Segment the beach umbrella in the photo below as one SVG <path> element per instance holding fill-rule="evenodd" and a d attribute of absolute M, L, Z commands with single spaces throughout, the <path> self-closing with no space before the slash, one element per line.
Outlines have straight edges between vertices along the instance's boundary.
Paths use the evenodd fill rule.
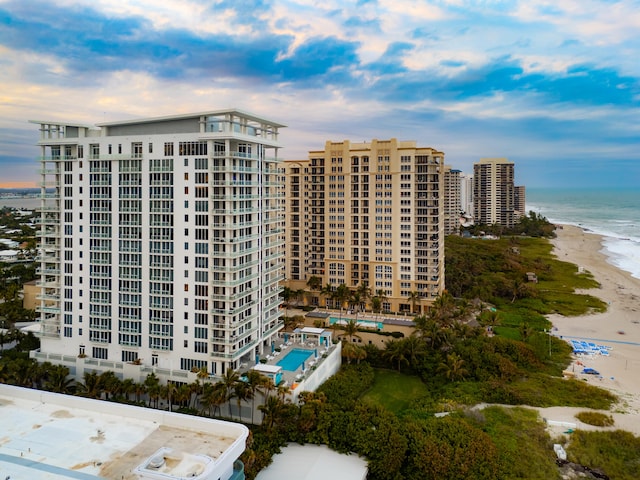
<path fill-rule="evenodd" d="M 318 357 L 318 353 L 317 349 L 314 349 L 314 355 L 316 359 Z"/>
<path fill-rule="evenodd" d="M 302 372 L 306 371 L 305 370 L 305 363 L 303 360 L 302 365 Z"/>

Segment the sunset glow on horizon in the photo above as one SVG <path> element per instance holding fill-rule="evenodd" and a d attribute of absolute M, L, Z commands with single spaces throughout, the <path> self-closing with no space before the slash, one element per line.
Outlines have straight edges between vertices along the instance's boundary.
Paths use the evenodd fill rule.
<path fill-rule="evenodd" d="M 29 188 L 37 188 L 37 186 L 35 182 L 4 182 L 0 181 L 0 189 L 6 189 Z"/>

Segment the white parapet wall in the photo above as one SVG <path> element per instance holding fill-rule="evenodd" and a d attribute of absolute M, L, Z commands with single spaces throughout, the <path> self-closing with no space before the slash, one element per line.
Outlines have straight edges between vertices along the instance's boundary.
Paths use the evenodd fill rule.
<path fill-rule="evenodd" d="M 327 353 L 327 357 L 322 359 L 317 365 L 314 370 L 306 374 L 305 378 L 297 383 L 297 387 L 291 391 L 291 398 L 293 402 L 297 402 L 299 394 L 304 391 L 314 391 L 329 378 L 339 371 L 342 362 L 341 351 L 342 343 L 340 342 L 333 345 Z"/>

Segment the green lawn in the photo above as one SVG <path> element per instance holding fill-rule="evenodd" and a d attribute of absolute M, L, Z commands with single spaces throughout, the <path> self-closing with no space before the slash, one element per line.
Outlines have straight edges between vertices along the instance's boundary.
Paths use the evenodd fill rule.
<path fill-rule="evenodd" d="M 365 393 L 362 398 L 365 401 L 380 404 L 390 411 L 398 414 L 409 407 L 413 401 L 429 395 L 429 391 L 426 385 L 416 376 L 412 376 L 399 373 L 395 371 L 376 369 L 374 383 L 370 390 Z"/>

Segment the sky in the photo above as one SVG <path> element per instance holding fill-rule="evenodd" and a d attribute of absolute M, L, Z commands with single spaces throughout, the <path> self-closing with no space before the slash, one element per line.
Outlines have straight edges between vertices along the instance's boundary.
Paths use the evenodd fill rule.
<path fill-rule="evenodd" d="M 451 0 L 429 1 L 387 0 L 273 0 L 46 0 L 0 0 L 0 186 L 37 184 L 37 127 L 28 120 L 54 120 L 87 124 L 231 108 L 243 109 L 288 126 L 281 131 L 282 159 L 305 159 L 310 150 L 324 149 L 325 141 L 386 139 L 415 140 L 422 147 L 432 147 L 445 152 L 445 163 L 471 174 L 473 163 L 484 157 L 505 157 L 515 162 L 516 183 L 530 187 L 637 187 L 640 183 L 640 0 L 521 0 Z"/>

